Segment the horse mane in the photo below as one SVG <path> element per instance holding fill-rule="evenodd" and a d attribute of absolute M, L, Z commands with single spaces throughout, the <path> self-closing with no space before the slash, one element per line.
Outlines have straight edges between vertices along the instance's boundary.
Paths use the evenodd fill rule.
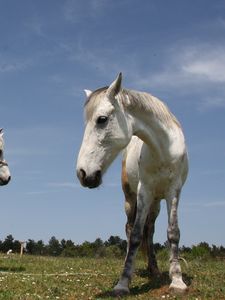
<path fill-rule="evenodd" d="M 125 108 L 132 111 L 137 110 L 143 111 L 147 111 L 161 121 L 164 125 L 170 126 L 175 123 L 178 127 L 182 127 L 179 122 L 169 109 L 166 104 L 157 98 L 148 93 L 125 89 L 122 89 L 116 97 L 122 104 Z M 97 89 L 92 93 L 87 99 L 84 106 L 85 108 L 85 116 L 87 121 L 91 119 L 95 109 L 99 104 L 102 98 L 105 94 L 108 88 L 108 86 Z"/>
<path fill-rule="evenodd" d="M 137 110 L 143 111 L 147 111 L 158 119 L 164 124 L 168 126 L 175 123 L 178 127 L 182 127 L 181 126 L 179 122 L 169 109 L 165 103 L 154 96 L 148 93 L 131 90 L 124 89 L 123 91 L 122 89 L 122 101 L 124 106 L 133 111 L 139 109 Z"/>

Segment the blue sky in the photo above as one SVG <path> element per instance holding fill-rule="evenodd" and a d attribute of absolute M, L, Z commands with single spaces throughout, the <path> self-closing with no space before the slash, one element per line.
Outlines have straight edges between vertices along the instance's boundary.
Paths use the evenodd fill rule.
<path fill-rule="evenodd" d="M 10 165 L 12 176 L 10 184 L 0 189 L 0 239 L 4 239 L 7 234 L 12 234 L 16 239 L 25 240 L 29 238 L 47 241 L 53 235 L 60 239 L 72 239 L 76 244 L 86 240 L 93 241 L 98 237 L 105 240 L 111 235 L 118 235 L 125 239 L 124 229 L 125 219 L 123 195 L 120 184 L 120 158 L 116 160 L 106 175 L 102 187 L 95 190 L 84 189 L 80 186 L 75 174 L 76 159 L 82 138 L 84 127 L 83 117 L 84 89 L 94 89 L 109 84 L 119 72 L 123 71 L 123 85 L 127 88 L 147 91 L 165 101 L 181 122 L 184 130 L 189 151 L 190 165 L 189 176 L 183 191 L 179 209 L 179 220 L 181 232 L 181 244 L 190 245 L 203 241 L 218 245 L 225 244 L 225 132 L 225 1 L 196 0 L 186 1 L 173 0 L 169 1 L 105 0 L 66 1 L 54 0 L 9 0 L 0 2 L 0 127 L 4 127 L 6 144 L 5 155 Z M 167 222 L 165 205 L 163 202 L 161 212 L 156 228 L 155 241 L 165 242 Z"/>

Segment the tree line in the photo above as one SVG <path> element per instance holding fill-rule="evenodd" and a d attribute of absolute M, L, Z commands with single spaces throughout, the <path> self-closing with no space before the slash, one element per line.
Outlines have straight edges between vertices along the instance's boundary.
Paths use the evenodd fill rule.
<path fill-rule="evenodd" d="M 53 256 L 74 257 L 123 257 L 126 255 L 127 241 L 122 239 L 118 236 L 110 236 L 107 241 L 103 241 L 102 239 L 98 238 L 93 242 L 86 241 L 81 244 L 76 244 L 71 240 L 64 240 L 66 239 L 59 240 L 54 236 L 52 236 L 47 244 L 40 240 L 36 241 L 32 239 L 27 239 L 25 247 L 25 253 L 33 255 Z M 210 245 L 206 242 L 202 242 L 196 245 L 189 247 L 184 246 L 180 247 L 180 255 L 192 258 L 211 258 L 209 257 L 225 258 L 225 247 L 223 246 Z M 18 239 L 17 241 L 11 234 L 6 237 L 4 241 L 0 241 L 0 252 L 6 253 L 11 249 L 13 253 L 20 253 L 21 243 Z M 165 244 L 155 243 L 154 247 L 156 254 L 163 258 L 168 255 L 168 242 L 163 243 Z"/>

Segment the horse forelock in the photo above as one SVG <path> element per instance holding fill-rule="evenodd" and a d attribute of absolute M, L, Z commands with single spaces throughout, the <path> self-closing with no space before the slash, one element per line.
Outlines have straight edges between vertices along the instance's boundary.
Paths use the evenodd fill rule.
<path fill-rule="evenodd" d="M 85 117 L 86 121 L 90 120 L 96 108 L 99 104 L 102 99 L 102 96 L 104 96 L 108 88 L 108 85 L 107 87 L 103 87 L 96 90 L 92 92 L 88 98 L 87 99 L 84 105 L 85 113 Z"/>

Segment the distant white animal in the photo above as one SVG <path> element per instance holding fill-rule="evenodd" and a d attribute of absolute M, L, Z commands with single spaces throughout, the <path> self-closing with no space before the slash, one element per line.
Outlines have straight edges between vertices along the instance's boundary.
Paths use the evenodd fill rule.
<path fill-rule="evenodd" d="M 7 163 L 4 159 L 4 146 L 3 133 L 3 129 L 0 129 L 0 185 L 7 185 L 11 178 L 9 168 Z"/>
<path fill-rule="evenodd" d="M 87 100 L 85 104 L 86 124 L 84 135 L 77 162 L 77 174 L 80 181 L 83 186 L 91 188 L 97 187 L 101 184 L 103 175 L 116 156 L 124 149 L 122 175 L 122 183 L 125 196 L 125 208 L 127 216 L 126 230 L 128 241 L 127 255 L 125 261 L 124 268 L 119 281 L 113 291 L 117 295 L 129 293 L 129 284 L 131 280 L 134 266 L 135 255 L 142 240 L 145 239 L 148 253 L 148 269 L 151 274 L 158 276 L 159 272 L 153 246 L 154 224 L 160 210 L 160 200 L 166 198 L 168 214 L 168 228 L 167 232 L 170 249 L 170 268 L 169 273 L 172 281 L 169 288 L 178 292 L 187 290 L 187 285 L 183 282 L 178 253 L 178 245 L 180 237 L 180 231 L 178 225 L 178 214 L 177 210 L 182 187 L 186 179 L 188 171 L 188 160 L 184 136 L 180 124 L 164 103 L 155 97 L 147 93 L 125 89 L 121 87 L 122 75 L 121 72 L 116 80 L 108 87 L 101 88 L 93 92 L 86 90 Z"/>
<path fill-rule="evenodd" d="M 7 255 L 9 255 L 13 252 L 12 249 L 10 249 L 7 251 Z"/>

